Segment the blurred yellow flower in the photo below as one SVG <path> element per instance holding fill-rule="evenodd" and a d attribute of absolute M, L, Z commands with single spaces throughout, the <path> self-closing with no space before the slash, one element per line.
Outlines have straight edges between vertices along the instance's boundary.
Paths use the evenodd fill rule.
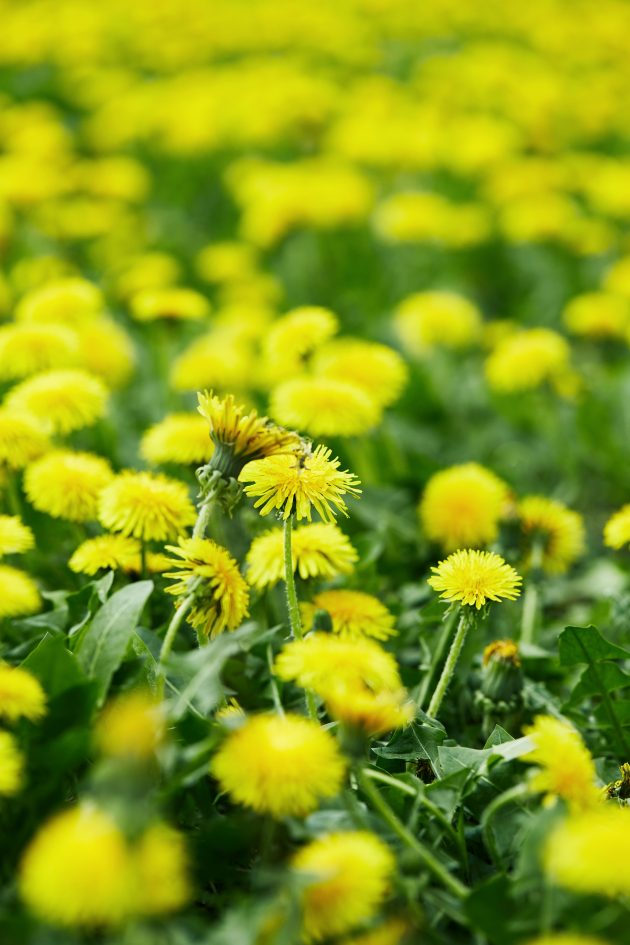
<path fill-rule="evenodd" d="M 105 534 L 85 541 L 76 548 L 68 563 L 69 568 L 76 573 L 82 573 L 92 576 L 102 569 L 130 571 L 139 572 L 141 555 L 140 542 L 136 539 L 117 534 Z"/>
<path fill-rule="evenodd" d="M 220 283 L 236 281 L 250 275 L 255 271 L 258 261 L 258 254 L 254 246 L 250 244 L 236 241 L 222 241 L 209 244 L 201 249 L 195 258 L 195 268 L 200 278 L 210 283 Z"/>
<path fill-rule="evenodd" d="M 270 413 L 279 422 L 287 426 L 303 430 L 314 437 L 333 436 L 358 436 L 366 434 L 379 423 L 381 416 L 379 404 L 362 388 L 351 382 L 334 378 L 305 376 L 293 378 L 282 383 L 271 392 Z"/>
<path fill-rule="evenodd" d="M 570 350 L 567 341 L 557 332 L 544 328 L 535 328 L 518 332 L 507 337 L 499 342 L 485 363 L 485 373 L 490 388 L 499 393 L 513 393 L 537 388 L 547 382 L 560 382 L 569 371 Z"/>
<path fill-rule="evenodd" d="M 166 286 L 162 288 L 149 288 L 142 290 L 134 295 L 131 300 L 131 313 L 136 320 L 142 322 L 149 322 L 159 319 L 188 320 L 199 320 L 204 319 L 210 314 L 210 305 L 204 296 L 194 290 L 186 288 Z"/>
<path fill-rule="evenodd" d="M 47 370 L 66 367 L 77 363 L 79 359 L 79 350 L 78 337 L 73 330 L 62 325 L 48 324 L 16 324 L 0 327 L 0 380 L 19 380 Z"/>
<path fill-rule="evenodd" d="M 630 892 L 630 878 L 627 868 L 627 852 L 630 841 L 630 809 L 606 803 L 599 808 L 572 814 L 552 830 L 546 840 L 543 855 L 543 864 L 546 875 L 555 884 L 582 895 L 594 894 L 609 897 L 627 896 Z"/>
<path fill-rule="evenodd" d="M 522 579 L 512 567 L 505 563 L 502 557 L 495 553 L 465 549 L 457 551 L 431 569 L 433 573 L 428 582 L 433 589 L 441 594 L 442 599 L 449 601 L 461 601 L 463 605 L 474 606 L 479 609 L 488 601 L 514 600 L 519 596 Z"/>
<path fill-rule="evenodd" d="M 302 605 L 306 625 L 310 624 L 317 610 L 327 611 L 331 618 L 333 631 L 343 636 L 358 637 L 368 636 L 378 640 L 385 640 L 396 634 L 395 621 L 394 617 L 379 599 L 361 591 L 344 589 L 333 589 L 319 592 L 309 604 Z"/>
<path fill-rule="evenodd" d="M 606 523 L 604 529 L 604 543 L 609 547 L 616 549 L 620 549 L 625 545 L 630 543 L 630 503 L 620 509 L 611 516 Z"/>
<path fill-rule="evenodd" d="M 101 752 L 107 756 L 141 759 L 150 759 L 165 737 L 165 721 L 161 707 L 149 693 L 141 690 L 134 690 L 119 695 L 108 702 L 97 722 L 95 729 L 95 740 Z"/>
<path fill-rule="evenodd" d="M 68 369 L 44 372 L 22 382 L 11 389 L 5 400 L 5 405 L 9 410 L 26 413 L 34 417 L 45 431 L 64 435 L 92 425 L 106 414 L 108 398 L 107 389 L 99 378 L 83 370 Z"/>
<path fill-rule="evenodd" d="M 181 534 L 186 527 L 194 523 L 196 516 L 187 487 L 181 482 L 156 474 L 128 470 L 120 473 L 101 491 L 99 502 L 99 520 L 105 528 L 146 541 L 163 541 Z"/>
<path fill-rule="evenodd" d="M 401 356 L 393 349 L 385 345 L 352 338 L 343 338 L 330 341 L 317 350 L 313 357 L 312 368 L 315 376 L 345 381 L 363 389 L 378 406 L 385 407 L 395 403 L 408 379 L 408 368 Z"/>
<path fill-rule="evenodd" d="M 46 695 L 38 679 L 29 672 L 19 667 L 15 667 L 0 661 L 0 717 L 10 722 L 23 718 L 38 722 L 46 713 Z"/>
<path fill-rule="evenodd" d="M 159 916 L 178 910 L 188 903 L 192 895 L 192 889 L 189 874 L 189 860 L 183 834 L 163 823 L 157 822 L 150 825 L 139 838 L 131 851 L 134 882 L 134 911 L 144 916 Z"/>
<path fill-rule="evenodd" d="M 331 689 L 341 683 L 348 687 L 360 688 L 364 686 L 374 691 L 385 689 L 398 691 L 402 686 L 396 662 L 393 656 L 374 641 L 364 637 L 343 637 L 321 632 L 310 633 L 304 640 L 295 640 L 285 644 L 275 662 L 275 672 L 281 679 L 294 681 L 304 689 L 311 689 L 326 699 Z"/>
<path fill-rule="evenodd" d="M 436 473 L 428 480 L 419 505 L 420 521 L 427 538 L 441 545 L 446 552 L 462 548 L 489 544 L 497 538 L 500 520 L 506 512 L 509 498 L 508 486 L 490 470 L 476 463 L 468 463 L 447 468 Z"/>
<path fill-rule="evenodd" d="M 21 469 L 42 455 L 50 446 L 48 438 L 35 418 L 30 415 L 5 408 L 0 408 L 0 463 L 12 470 Z"/>
<path fill-rule="evenodd" d="M 571 299 L 563 311 L 563 320 L 568 330 L 577 335 L 597 339 L 609 339 L 628 340 L 630 336 L 630 300 L 619 295 L 600 291 L 581 294 Z"/>
<path fill-rule="evenodd" d="M 41 598 L 36 584 L 30 575 L 25 572 L 9 566 L 0 564 L 0 618 L 28 616 L 37 613 L 41 608 Z"/>
<path fill-rule="evenodd" d="M 15 795 L 22 788 L 23 779 L 24 759 L 13 736 L 7 732 L 0 730 L 0 797 Z"/>
<path fill-rule="evenodd" d="M 18 305 L 15 315 L 17 321 L 44 324 L 59 324 L 76 327 L 103 311 L 104 303 L 101 293 L 97 287 L 86 280 L 72 277 L 51 282 L 26 294 Z"/>
<path fill-rule="evenodd" d="M 124 329 L 111 319 L 100 316 L 76 328 L 79 347 L 79 358 L 81 366 L 91 374 L 99 378 L 109 387 L 115 389 L 122 387 L 129 381 L 135 366 L 135 350 L 130 337 Z"/>
<path fill-rule="evenodd" d="M 550 499 L 544 496 L 528 496 L 519 501 L 517 508 L 517 514 L 524 533 L 532 542 L 541 541 L 543 550 L 542 567 L 550 573 L 564 573 L 585 551 L 585 532 L 582 516 L 559 501 Z"/>
<path fill-rule="evenodd" d="M 376 737 L 398 728 L 403 728 L 411 722 L 416 713 L 416 706 L 409 698 L 405 688 L 375 690 L 364 684 L 338 682 L 332 683 L 325 697 L 326 708 L 331 716 L 344 724 L 358 729 L 370 737 Z"/>
<path fill-rule="evenodd" d="M 294 309 L 272 323 L 263 340 L 263 350 L 264 372 L 272 384 L 300 373 L 313 353 L 338 331 L 339 323 L 336 315 L 328 309 L 315 306 L 307 306 Z"/>
<path fill-rule="evenodd" d="M 181 412 L 170 414 L 147 430 L 143 435 L 140 444 L 140 455 L 149 462 L 157 465 L 161 464 L 200 465 L 208 462 L 214 451 L 214 445 L 210 438 L 207 421 L 197 414 Z"/>
<path fill-rule="evenodd" d="M 293 570 L 304 580 L 317 577 L 330 578 L 338 574 L 351 572 L 358 555 L 346 535 L 333 523 L 314 523 L 297 527 L 292 534 L 292 550 Z M 249 583 L 259 590 L 272 586 L 284 578 L 283 528 L 274 528 L 254 539 L 246 556 L 246 576 Z"/>
<path fill-rule="evenodd" d="M 24 478 L 24 490 L 31 504 L 37 509 L 54 517 L 76 522 L 96 521 L 100 494 L 113 478 L 113 473 L 107 460 L 94 454 L 55 449 L 27 467 Z"/>
<path fill-rule="evenodd" d="M 477 307 L 469 300 L 452 292 L 436 290 L 416 293 L 404 299 L 397 307 L 394 314 L 394 327 L 405 349 L 415 356 L 424 357 L 435 347 L 443 347 L 455 349 L 468 348 L 480 342 L 482 331 L 482 317 Z"/>
<path fill-rule="evenodd" d="M 524 727 L 523 732 L 534 744 L 534 749 L 519 760 L 538 766 L 528 783 L 532 791 L 545 793 L 547 801 L 559 797 L 566 801 L 572 810 L 590 809 L 601 803 L 602 794 L 597 785 L 597 777 L 593 759 L 578 732 L 566 721 L 546 715 L 537 715 L 532 726 Z"/>
<path fill-rule="evenodd" d="M 19 516 L 0 515 L 0 557 L 7 555 L 23 553 L 33 548 L 35 541 L 33 533 L 31 529 L 23 523 Z"/>

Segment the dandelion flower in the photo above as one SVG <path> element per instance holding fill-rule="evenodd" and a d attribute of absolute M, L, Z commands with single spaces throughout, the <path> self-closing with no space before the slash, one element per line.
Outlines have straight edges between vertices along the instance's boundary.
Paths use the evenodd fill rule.
<path fill-rule="evenodd" d="M 124 836 L 108 814 L 91 804 L 83 804 L 55 816 L 41 827 L 27 849 L 20 867 L 19 887 L 22 898 L 33 913 L 42 920 L 55 925 L 96 927 L 118 925 L 130 912 L 133 894 L 131 861 Z"/>
<path fill-rule="evenodd" d="M 480 340 L 482 331 L 482 320 L 480 312 L 474 304 L 464 297 L 448 291 L 427 291 L 413 294 L 402 301 L 398 306 L 394 315 L 394 324 L 396 331 L 404 346 L 414 356 L 424 356 L 433 348 L 439 346 L 455 349 L 467 348 L 475 344 Z"/>
<path fill-rule="evenodd" d="M 449 601 L 460 601 L 464 604 L 480 608 L 488 601 L 514 600 L 519 596 L 522 579 L 512 567 L 505 563 L 502 557 L 494 553 L 467 549 L 457 551 L 431 569 L 435 573 L 427 580 L 431 587 L 441 594 L 442 599 Z"/>
<path fill-rule="evenodd" d="M 251 385 L 255 365 L 251 345 L 243 341 L 242 333 L 223 327 L 218 327 L 198 338 L 177 357 L 173 363 L 169 378 L 170 383 L 175 391 L 195 391 L 209 387 L 219 388 L 224 390 L 237 389 L 248 389 Z"/>
<path fill-rule="evenodd" d="M 538 388 L 546 382 L 556 382 L 564 377 L 569 370 L 570 349 L 565 339 L 558 333 L 546 328 L 534 328 L 516 333 L 507 337 L 497 345 L 486 361 L 485 366 L 486 379 L 492 390 L 501 393 L 512 393 Z"/>
<path fill-rule="evenodd" d="M 214 450 L 214 445 L 209 436 L 207 422 L 195 413 L 172 413 L 147 430 L 141 439 L 140 452 L 143 458 L 153 464 L 164 464 L 199 465 L 209 462 Z"/>
<path fill-rule="evenodd" d="M 630 845 L 630 809 L 607 803 L 599 808 L 571 814 L 566 820 L 553 829 L 545 845 L 543 856 L 544 871 L 552 882 L 576 893 L 601 895 L 607 897 L 628 896 L 630 892 L 630 874 L 627 867 L 627 852 Z"/>
<path fill-rule="evenodd" d="M 403 728 L 411 722 L 416 713 L 415 705 L 409 698 L 406 690 L 402 687 L 395 689 L 385 688 L 376 690 L 362 683 L 346 683 L 333 681 L 326 691 L 325 698 L 326 709 L 331 716 L 344 724 L 362 730 L 368 737 L 376 737 L 398 728 Z"/>
<path fill-rule="evenodd" d="M 195 521 L 196 516 L 186 485 L 161 475 L 127 470 L 117 475 L 101 493 L 99 503 L 99 519 L 105 528 L 146 541 L 162 541 L 175 537 Z"/>
<path fill-rule="evenodd" d="M 488 544 L 496 539 L 500 520 L 506 509 L 509 494 L 507 485 L 488 469 L 475 462 L 450 467 L 437 473 L 430 478 L 425 488 L 419 507 L 421 523 L 428 538 L 440 544 L 445 551 Z"/>
<path fill-rule="evenodd" d="M 384 640 L 396 634 L 395 619 L 388 609 L 375 597 L 361 591 L 342 589 L 320 591 L 313 599 L 312 603 L 304 606 L 307 618 L 306 623 L 310 623 L 317 609 L 327 611 L 331 618 L 333 631 L 343 636 L 358 637 L 368 636 L 378 640 Z"/>
<path fill-rule="evenodd" d="M 627 504 L 611 516 L 606 523 L 604 529 L 604 543 L 609 547 L 616 549 L 620 549 L 625 545 L 630 543 L 630 504 Z"/>
<path fill-rule="evenodd" d="M 0 379 L 4 381 L 19 380 L 47 370 L 69 366 L 78 361 L 79 349 L 77 336 L 72 330 L 62 325 L 14 324 L 0 328 Z"/>
<path fill-rule="evenodd" d="M 340 574 L 351 573 L 358 555 L 346 535 L 333 523 L 314 523 L 296 528 L 292 535 L 292 551 L 293 569 L 303 580 L 319 577 L 328 579 Z M 274 585 L 284 578 L 284 549 L 282 528 L 274 528 L 255 538 L 246 557 L 247 581 L 254 587 L 260 590 Z"/>
<path fill-rule="evenodd" d="M 12 735 L 4 731 L 0 731 L 0 796 L 11 796 L 17 793 L 21 788 L 23 779 L 24 760 L 15 740 Z"/>
<path fill-rule="evenodd" d="M 385 345 L 358 339 L 344 339 L 330 341 L 317 351 L 313 358 L 312 367 L 313 373 L 318 377 L 343 380 L 363 389 L 379 407 L 387 407 L 397 400 L 408 379 L 408 371 L 406 363 L 396 351 Z"/>
<path fill-rule="evenodd" d="M 210 312 L 210 306 L 205 297 L 192 289 L 166 286 L 166 287 L 144 289 L 134 295 L 131 300 L 131 312 L 136 320 L 142 322 L 148 322 L 163 318 L 177 320 L 200 320 L 206 318 Z"/>
<path fill-rule="evenodd" d="M 82 367 L 91 374 L 99 378 L 111 389 L 117 389 L 124 386 L 132 375 L 135 363 L 135 351 L 131 338 L 123 328 L 111 319 L 104 317 L 99 317 L 77 328 L 79 351 L 79 361 Z"/>
<path fill-rule="evenodd" d="M 274 323 L 266 335 L 263 355 L 268 366 L 270 377 L 277 379 L 290 376 L 300 372 L 310 355 L 321 345 L 335 334 L 338 329 L 338 318 L 328 309 L 313 306 L 293 309 Z"/>
<path fill-rule="evenodd" d="M 61 324 L 73 327 L 84 323 L 102 311 L 104 303 L 100 290 L 94 285 L 86 280 L 72 277 L 51 282 L 26 294 L 21 301 L 14 316 L 18 322 L 45 324 Z"/>
<path fill-rule="evenodd" d="M 107 704 L 96 725 L 95 736 L 98 747 L 103 754 L 114 757 L 123 757 L 141 759 L 151 758 L 165 737 L 165 722 L 160 705 L 156 703 L 150 694 L 141 690 L 136 690 L 119 695 Z"/>
<path fill-rule="evenodd" d="M 274 510 L 278 510 L 286 521 L 294 513 L 298 520 L 305 518 L 310 522 L 313 507 L 324 521 L 334 521 L 335 509 L 347 516 L 347 509 L 343 496 L 347 494 L 355 496 L 360 493 L 359 481 L 351 472 L 339 470 L 339 459 L 331 459 L 331 450 L 319 445 L 314 451 L 301 454 L 278 454 L 248 463 L 241 472 L 239 480 L 251 483 L 245 487 L 245 494 L 258 499 L 254 504 L 263 516 Z"/>
<path fill-rule="evenodd" d="M 14 516 L 0 515 L 0 556 L 22 553 L 31 549 L 34 545 L 34 537 L 31 529 L 22 522 L 19 516 Z"/>
<path fill-rule="evenodd" d="M 574 334 L 584 337 L 596 339 L 611 339 L 626 340 L 630 332 L 630 300 L 621 296 L 605 292 L 589 292 L 577 296 L 570 300 L 563 313 L 563 320 L 568 329 Z"/>
<path fill-rule="evenodd" d="M 117 295 L 122 298 L 128 298 L 143 290 L 161 288 L 175 284 L 181 275 L 181 268 L 177 260 L 169 254 L 160 252 L 149 252 L 125 260 L 124 265 L 116 277 L 115 284 L 115 290 Z"/>
<path fill-rule="evenodd" d="M 139 571 L 141 553 L 140 544 L 136 539 L 117 534 L 115 535 L 105 534 L 85 541 L 76 548 L 68 563 L 70 569 L 76 573 L 83 573 L 91 576 L 103 569 L 112 570 Z"/>
<path fill-rule="evenodd" d="M 107 407 L 107 390 L 101 380 L 85 371 L 68 369 L 42 373 L 20 383 L 11 390 L 4 401 L 7 409 L 24 412 L 33 416 L 47 433 L 65 434 L 90 426 L 105 415 Z"/>
<path fill-rule="evenodd" d="M 341 684 L 358 687 L 365 686 L 375 690 L 386 689 L 398 691 L 402 686 L 395 658 L 374 641 L 363 637 L 341 637 L 321 632 L 310 633 L 304 640 L 294 640 L 285 645 L 275 661 L 275 671 L 280 679 L 294 681 L 303 688 L 313 690 L 325 699 L 332 687 Z"/>
<path fill-rule="evenodd" d="M 601 792 L 596 785 L 596 772 L 593 759 L 578 732 L 567 722 L 550 716 L 538 715 L 533 724 L 522 731 L 534 743 L 534 750 L 521 757 L 522 761 L 536 765 L 538 770 L 529 781 L 532 791 L 545 793 L 548 800 L 561 796 L 573 810 L 592 808 L 600 802 Z"/>
<path fill-rule="evenodd" d="M 582 516 L 562 503 L 543 496 L 527 496 L 518 503 L 517 512 L 523 531 L 533 542 L 539 537 L 543 544 L 543 568 L 550 573 L 564 573 L 572 563 L 584 553 L 585 547 L 584 526 Z"/>
<path fill-rule="evenodd" d="M 287 426 L 303 429 L 312 436 L 356 436 L 366 433 L 380 422 L 381 410 L 376 400 L 372 399 L 365 389 L 345 380 L 304 376 L 287 380 L 274 389 L 271 396 L 270 413 L 281 423 Z"/>
<path fill-rule="evenodd" d="M 49 448 L 49 440 L 39 424 L 33 417 L 0 407 L 0 463 L 12 470 L 20 469 L 39 457 Z"/>
<path fill-rule="evenodd" d="M 376 913 L 388 892 L 396 861 L 391 851 L 378 837 L 366 831 L 349 831 L 324 835 L 300 849 L 292 858 L 291 865 L 294 871 L 307 877 L 314 877 L 303 893 L 303 922 L 307 937 L 316 941 L 345 933 L 372 918 Z"/>
<path fill-rule="evenodd" d="M 549 933 L 526 942 L 525 945 L 608 945 L 605 941 L 598 937 L 571 932 L 561 932 L 557 933 Z"/>
<path fill-rule="evenodd" d="M 54 517 L 76 522 L 86 522 L 97 519 L 98 504 L 100 493 L 114 478 L 109 463 L 99 455 L 63 450 L 56 450 L 45 455 L 27 468 L 24 479 L 24 489 L 29 500 L 36 509 Z"/>
<path fill-rule="evenodd" d="M 37 613 L 41 607 L 41 601 L 38 589 L 32 578 L 26 573 L 10 566 L 0 564 L 0 618 L 28 616 Z"/>
<path fill-rule="evenodd" d="M 158 822 L 149 826 L 140 837 L 132 850 L 132 868 L 134 879 L 134 912 L 147 916 L 158 916 L 178 910 L 191 899 L 191 887 L 189 877 L 189 862 L 184 838 L 182 834 L 165 824 Z"/>
<path fill-rule="evenodd" d="M 211 772 L 218 780 L 222 789 L 237 803 L 277 818 L 288 816 L 305 816 L 317 808 L 320 799 L 337 795 L 344 779 L 346 765 L 334 737 L 317 723 L 297 715 L 276 716 L 260 715 L 246 720 L 237 730 L 228 735 L 211 762 Z"/>
<path fill-rule="evenodd" d="M 206 245 L 198 254 L 195 261 L 196 271 L 203 280 L 210 283 L 234 282 L 248 276 L 256 270 L 258 254 L 256 250 L 251 244 L 234 241 L 222 241 Z"/>
<path fill-rule="evenodd" d="M 46 696 L 40 683 L 31 673 L 19 667 L 14 667 L 0 661 L 0 717 L 9 722 L 13 722 L 21 718 L 25 718 L 31 721 L 38 721 L 46 714 Z"/>
<path fill-rule="evenodd" d="M 354 936 L 349 939 L 344 939 L 341 945 L 400 945 L 406 937 L 410 930 L 408 923 L 401 919 L 393 918 L 382 923 L 364 933 Z"/>
<path fill-rule="evenodd" d="M 239 570 L 236 562 L 225 549 L 210 539 L 194 538 L 180 539 L 179 546 L 167 546 L 167 550 L 179 557 L 169 562 L 169 566 L 179 569 L 175 572 L 169 572 L 165 576 L 177 580 L 166 591 L 181 598 L 194 590 L 194 602 L 187 616 L 188 621 L 203 636 L 213 638 L 224 630 L 236 630 L 248 613 L 249 589 Z"/>

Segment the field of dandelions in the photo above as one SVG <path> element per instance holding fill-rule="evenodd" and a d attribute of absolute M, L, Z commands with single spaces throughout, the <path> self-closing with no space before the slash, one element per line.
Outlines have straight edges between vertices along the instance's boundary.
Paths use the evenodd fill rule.
<path fill-rule="evenodd" d="M 630 4 L 624 0 L 487 0 L 326 0 L 293 4 L 286 0 L 0 0 L 0 944 L 5 945 L 629 945 L 630 911 Z"/>

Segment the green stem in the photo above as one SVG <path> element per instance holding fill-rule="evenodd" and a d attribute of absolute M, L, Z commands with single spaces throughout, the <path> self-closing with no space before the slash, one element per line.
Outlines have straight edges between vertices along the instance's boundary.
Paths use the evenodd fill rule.
<path fill-rule="evenodd" d="M 453 675 L 467 635 L 469 627 L 472 622 L 468 607 L 461 610 L 458 626 L 439 680 L 431 698 L 427 711 L 428 716 L 436 718 Z"/>
<path fill-rule="evenodd" d="M 394 812 L 367 775 L 362 769 L 357 769 L 356 776 L 359 787 L 384 820 L 401 841 L 415 853 L 430 873 L 437 879 L 452 893 L 460 899 L 467 896 L 468 890 L 456 877 L 452 876 L 449 872 L 427 847 L 411 833 Z"/>
<path fill-rule="evenodd" d="M 492 830 L 492 822 L 494 818 L 501 809 L 509 804 L 523 799 L 529 795 L 529 791 L 526 785 L 519 784 L 498 795 L 486 808 L 481 819 L 481 829 L 485 844 L 495 864 L 501 866 L 501 858 L 498 852 Z"/>
<path fill-rule="evenodd" d="M 456 621 L 461 608 L 454 606 L 453 605 L 445 620 L 437 644 L 433 653 L 429 668 L 426 673 L 419 689 L 417 700 L 418 707 L 422 710 L 428 695 L 429 689 L 437 668 L 442 662 L 444 658 L 448 644 L 451 638 Z"/>
<path fill-rule="evenodd" d="M 419 799 L 422 804 L 443 827 L 453 841 L 459 846 L 459 838 L 457 833 L 448 819 L 439 808 L 428 799 L 425 794 L 417 791 L 413 786 L 400 781 L 384 772 L 373 768 L 367 768 L 363 771 L 368 777 L 397 789 L 408 796 Z"/>
<path fill-rule="evenodd" d="M 172 648 L 178 631 L 181 625 L 192 606 L 195 598 L 194 590 L 188 594 L 181 602 L 175 611 L 170 622 L 162 644 L 158 662 L 158 678 L 157 689 L 159 698 L 163 698 L 164 694 L 165 680 L 165 665 Z"/>
<path fill-rule="evenodd" d="M 140 569 L 141 573 L 141 577 L 144 581 L 148 576 L 147 559 L 147 549 L 146 542 L 141 538 L 140 545 L 141 567 Z"/>
<path fill-rule="evenodd" d="M 284 521 L 283 535 L 284 539 L 284 560 L 285 582 L 289 622 L 292 637 L 297 640 L 303 640 L 303 633 L 294 576 L 292 550 L 292 515 Z M 312 719 L 317 720 L 317 710 L 312 692 L 305 689 L 308 714 Z"/>
<path fill-rule="evenodd" d="M 276 711 L 281 717 L 285 715 L 281 700 L 278 686 L 273 666 L 273 653 L 271 644 L 269 644 L 266 651 L 267 661 L 270 677 L 270 682 L 274 707 Z"/>
<path fill-rule="evenodd" d="M 542 542 L 536 538 L 533 543 L 530 562 L 530 575 L 525 587 L 523 595 L 521 626 L 521 643 L 534 644 L 537 634 L 537 622 L 539 595 L 538 584 L 538 577 L 542 565 L 544 550 Z"/>
<path fill-rule="evenodd" d="M 7 473 L 5 486 L 7 499 L 9 508 L 12 515 L 22 518 L 22 505 L 21 501 L 15 473 L 9 470 Z"/>
<path fill-rule="evenodd" d="M 198 512 L 198 516 L 193 529 L 192 538 L 204 538 L 210 521 L 212 507 L 213 495 L 211 494 L 206 497 Z"/>

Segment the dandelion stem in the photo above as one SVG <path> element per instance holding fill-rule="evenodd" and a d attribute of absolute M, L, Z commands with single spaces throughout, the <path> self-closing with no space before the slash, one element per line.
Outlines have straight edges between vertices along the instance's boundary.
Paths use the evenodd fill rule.
<path fill-rule="evenodd" d="M 303 639 L 303 635 L 294 575 L 292 549 L 292 515 L 284 521 L 284 560 L 286 595 L 290 628 L 292 637 L 298 640 Z M 317 721 L 317 710 L 312 692 L 306 689 L 306 700 L 309 717 Z"/>
<path fill-rule="evenodd" d="M 427 869 L 437 879 L 451 892 L 460 899 L 466 897 L 468 890 L 457 878 L 453 876 L 424 844 L 410 832 L 408 828 L 404 825 L 372 782 L 367 772 L 360 768 L 356 772 L 356 777 L 360 789 L 383 819 L 404 844 L 414 851 Z"/>
<path fill-rule="evenodd" d="M 433 653 L 430 665 L 425 675 L 419 690 L 417 700 L 418 707 L 422 709 L 427 697 L 431 683 L 434 677 L 437 668 L 443 660 L 456 623 L 460 608 L 453 606 L 445 619 L 437 644 Z"/>
<path fill-rule="evenodd" d="M 180 627 L 184 619 L 191 608 L 195 598 L 195 594 L 193 590 L 184 598 L 176 609 L 172 617 L 163 641 L 159 657 L 158 666 L 158 681 L 157 686 L 159 698 L 163 698 L 165 682 L 165 665 L 172 649 L 175 638 Z"/>
<path fill-rule="evenodd" d="M 543 546 L 541 540 L 535 540 L 532 547 L 530 566 L 530 578 L 524 587 L 521 626 L 521 643 L 534 644 L 537 634 L 537 622 L 539 597 L 538 580 L 543 558 Z"/>
<path fill-rule="evenodd" d="M 453 675 L 467 635 L 469 627 L 472 621 L 469 612 L 469 608 L 464 608 L 461 612 L 457 629 L 439 680 L 430 701 L 427 712 L 429 716 L 436 718 Z"/>
<path fill-rule="evenodd" d="M 20 497 L 15 473 L 10 472 L 7 474 L 5 486 L 8 504 L 11 514 L 20 517 L 22 516 L 22 510 Z"/>
<path fill-rule="evenodd" d="M 267 661 L 270 677 L 270 683 L 273 701 L 275 710 L 280 716 L 284 716 L 284 710 L 282 704 L 278 685 L 273 666 L 273 653 L 271 645 L 269 644 L 266 651 Z"/>
<path fill-rule="evenodd" d="M 141 538 L 140 545 L 141 566 L 140 569 L 141 573 L 141 577 L 144 581 L 148 576 L 147 563 L 147 549 L 146 542 Z"/>
<path fill-rule="evenodd" d="M 453 841 L 459 846 L 459 838 L 456 831 L 448 819 L 438 807 L 423 794 L 425 793 L 420 792 L 411 785 L 401 781 L 384 772 L 374 768 L 367 768 L 363 770 L 367 776 L 397 789 L 408 796 L 420 801 L 425 808 L 439 821 Z"/>
<path fill-rule="evenodd" d="M 199 508 L 198 516 L 193 529 L 193 538 L 204 538 L 211 516 L 213 495 L 211 493 Z"/>

